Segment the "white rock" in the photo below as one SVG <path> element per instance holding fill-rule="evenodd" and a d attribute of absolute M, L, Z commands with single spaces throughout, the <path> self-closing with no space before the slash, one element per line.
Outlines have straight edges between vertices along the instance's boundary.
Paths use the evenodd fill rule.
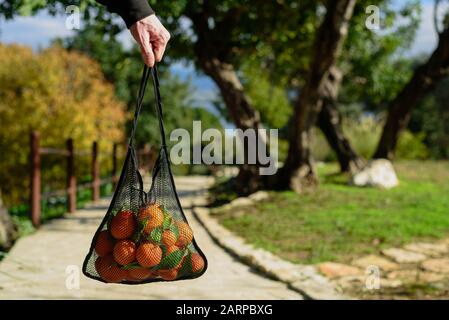
<path fill-rule="evenodd" d="M 357 186 L 365 186 L 378 187 L 388 189 L 397 186 L 399 182 L 392 164 L 389 160 L 385 159 L 377 159 L 369 162 L 367 166 L 364 169 L 352 176 L 350 183 Z"/>

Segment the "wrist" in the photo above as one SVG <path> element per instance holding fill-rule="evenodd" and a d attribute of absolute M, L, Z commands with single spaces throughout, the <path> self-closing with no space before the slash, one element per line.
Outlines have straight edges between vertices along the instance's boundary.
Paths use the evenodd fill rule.
<path fill-rule="evenodd" d="M 147 17 L 155 14 L 154 10 L 149 5 L 147 0 L 132 0 L 125 2 L 127 7 L 126 14 L 122 16 L 128 29 L 137 22 Z"/>

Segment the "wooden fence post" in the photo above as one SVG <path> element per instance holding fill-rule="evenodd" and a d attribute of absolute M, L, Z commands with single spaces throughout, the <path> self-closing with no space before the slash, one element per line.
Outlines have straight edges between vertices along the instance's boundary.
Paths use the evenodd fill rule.
<path fill-rule="evenodd" d="M 115 189 L 117 185 L 118 181 L 117 170 L 117 154 L 118 144 L 116 143 L 113 144 L 112 159 L 112 180 L 113 188 Z"/>
<path fill-rule="evenodd" d="M 34 227 L 38 227 L 40 225 L 41 205 L 41 167 L 40 154 L 40 137 L 39 132 L 33 130 L 30 134 L 30 158 L 31 170 L 30 179 L 31 177 L 30 186 L 30 196 L 31 218 L 32 223 Z"/>
<path fill-rule="evenodd" d="M 98 143 L 94 140 L 92 147 L 92 196 L 92 200 L 95 201 L 99 200 L 100 196 L 100 182 L 99 171 L 98 150 Z"/>
<path fill-rule="evenodd" d="M 67 157 L 67 208 L 68 212 L 72 213 L 76 211 L 77 185 L 74 164 L 74 146 L 73 139 L 69 138 L 66 142 L 67 152 L 68 152 Z"/>

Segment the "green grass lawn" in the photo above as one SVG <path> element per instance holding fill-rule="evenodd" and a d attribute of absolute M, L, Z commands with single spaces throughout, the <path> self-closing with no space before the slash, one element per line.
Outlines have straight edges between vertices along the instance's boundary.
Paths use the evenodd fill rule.
<path fill-rule="evenodd" d="M 225 212 L 215 212 L 223 225 L 243 237 L 256 246 L 266 249 L 280 256 L 297 263 L 315 263 L 329 260 L 344 262 L 363 254 L 375 252 L 382 248 L 400 245 L 414 240 L 440 238 L 449 235 L 449 162 L 416 162 L 409 161 L 394 163 L 401 183 L 399 187 L 389 190 L 353 187 L 346 184 L 347 177 L 335 174 L 338 168 L 333 164 L 326 164 L 318 169 L 322 183 L 318 189 L 299 196 L 292 192 L 273 192 L 269 200 L 258 203 L 253 206 Z"/>

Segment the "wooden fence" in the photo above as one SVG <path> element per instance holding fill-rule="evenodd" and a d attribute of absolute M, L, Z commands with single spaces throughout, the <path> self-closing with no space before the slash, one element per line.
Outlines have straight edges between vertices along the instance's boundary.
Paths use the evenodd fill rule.
<path fill-rule="evenodd" d="M 66 149 L 44 148 L 40 147 L 40 134 L 36 131 L 31 131 L 30 136 L 30 214 L 32 224 L 36 227 L 40 226 L 41 216 L 41 201 L 51 197 L 67 195 L 67 212 L 76 212 L 77 196 L 77 190 L 87 188 L 91 188 L 92 192 L 92 200 L 97 201 L 100 197 L 100 187 L 105 184 L 113 182 L 114 188 L 118 180 L 117 171 L 117 155 L 119 144 L 114 144 L 112 150 L 112 154 L 104 153 L 99 153 L 97 141 L 93 142 L 91 150 L 75 150 L 73 138 L 66 141 Z M 41 156 L 49 154 L 58 155 L 66 158 L 66 189 L 58 190 L 42 193 L 41 186 Z M 75 156 L 85 156 L 91 158 L 91 162 L 90 167 L 92 179 L 89 183 L 77 184 L 77 179 L 75 173 Z M 100 156 L 112 157 L 112 168 L 110 176 L 100 179 Z M 147 146 L 145 148 L 137 151 L 139 159 L 150 155 L 151 160 L 140 162 L 150 164 L 153 160 L 154 154 L 151 147 Z"/>

